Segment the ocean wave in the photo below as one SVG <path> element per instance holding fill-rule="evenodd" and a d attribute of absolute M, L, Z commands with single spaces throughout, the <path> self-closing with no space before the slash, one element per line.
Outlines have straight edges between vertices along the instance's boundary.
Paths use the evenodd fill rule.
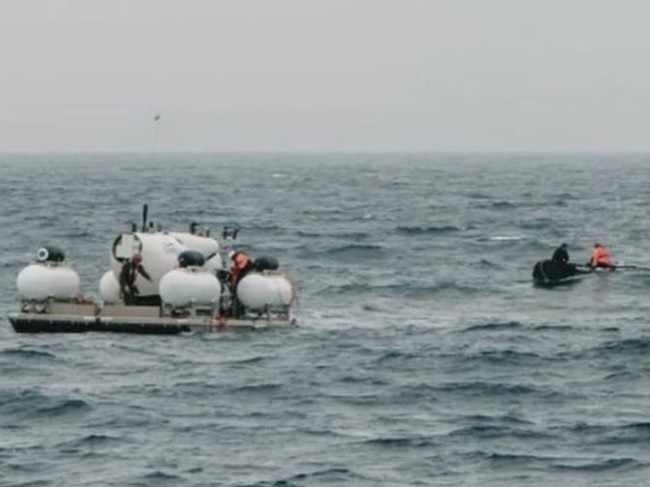
<path fill-rule="evenodd" d="M 184 477 L 163 471 L 164 470 L 155 470 L 140 477 L 147 481 L 162 482 L 163 483 L 174 480 L 179 480 L 188 481 Z"/>
<path fill-rule="evenodd" d="M 441 294 L 451 294 L 461 296 L 469 296 L 481 292 L 480 288 L 464 285 L 450 281 L 426 284 L 419 284 L 411 282 L 407 283 L 400 282 L 373 284 L 366 281 L 362 282 L 348 283 L 334 285 L 332 284 L 320 289 L 319 293 L 339 295 L 361 295 L 374 294 L 378 297 L 383 297 L 388 296 L 398 298 L 407 298 L 411 299 L 420 298 L 430 298 L 433 296 Z"/>
<path fill-rule="evenodd" d="M 331 247 L 325 251 L 328 256 L 334 256 L 340 258 L 351 258 L 364 260 L 375 259 L 383 255 L 386 249 L 379 245 L 369 244 L 351 243 L 341 246 Z"/>
<path fill-rule="evenodd" d="M 575 194 L 568 192 L 565 192 L 554 195 L 553 194 L 553 198 L 557 198 L 557 201 L 563 201 L 561 202 L 572 201 L 578 201 L 579 199 Z"/>
<path fill-rule="evenodd" d="M 531 428 L 515 428 L 510 426 L 488 425 L 474 425 L 453 430 L 447 435 L 452 437 L 456 436 L 463 437 L 467 437 L 485 439 L 493 439 L 506 437 L 513 439 L 543 439 L 558 438 L 554 435 Z"/>
<path fill-rule="evenodd" d="M 253 483 L 237 484 L 233 487 L 300 487 L 306 485 L 305 482 L 315 482 L 319 485 L 342 485 L 366 480 L 366 477 L 359 474 L 352 470 L 345 468 L 334 468 L 326 468 L 309 472 L 295 474 L 283 479 L 262 481 Z"/>
<path fill-rule="evenodd" d="M 483 424 L 494 424 L 521 425 L 532 425 L 535 423 L 520 416 L 510 413 L 505 414 L 490 415 L 484 414 L 474 414 L 464 415 L 454 419 L 454 423 L 467 424 L 465 423 L 474 424 L 478 423 Z"/>
<path fill-rule="evenodd" d="M 232 393 L 244 393 L 263 394 L 267 394 L 281 390 L 283 386 L 283 383 L 261 383 L 257 384 L 250 384 L 234 386 L 230 387 L 229 390 Z"/>
<path fill-rule="evenodd" d="M 472 361 L 488 363 L 506 366 L 517 365 L 529 365 L 532 363 L 538 363 L 545 360 L 549 360 L 549 357 L 544 357 L 534 352 L 518 350 L 510 348 L 498 350 L 482 350 L 470 353 L 466 355 L 467 359 Z"/>
<path fill-rule="evenodd" d="M 491 382 L 471 381 L 467 382 L 463 381 L 457 382 L 450 382 L 433 386 L 433 389 L 439 392 L 464 394 L 470 394 L 474 396 L 494 397 L 534 395 L 547 397 L 554 396 L 564 396 L 563 394 L 548 387 L 543 387 L 535 385 L 523 383 Z"/>
<path fill-rule="evenodd" d="M 365 440 L 363 443 L 367 445 L 394 448 L 418 448 L 435 447 L 439 445 L 439 442 L 434 437 L 414 435 L 415 436 L 409 436 L 381 437 Z"/>
<path fill-rule="evenodd" d="M 328 482 L 344 482 L 356 479 L 361 479 L 362 477 L 352 470 L 345 468 L 324 468 L 326 469 L 316 470 L 310 472 L 297 474 L 290 478 L 291 481 L 296 480 L 296 481 L 300 480 L 319 479 L 319 481 Z"/>
<path fill-rule="evenodd" d="M 0 268 L 5 269 L 16 269 L 20 267 L 24 266 L 34 259 L 35 253 L 33 255 L 32 253 L 26 254 L 22 253 L 18 255 L 3 255 L 0 259 Z"/>
<path fill-rule="evenodd" d="M 545 324 L 543 325 L 536 325 L 531 327 L 531 331 L 542 332 L 548 332 L 546 331 L 555 332 L 575 332 L 581 328 L 576 327 L 571 325 L 553 325 Z"/>
<path fill-rule="evenodd" d="M 518 223 L 518 227 L 526 230 L 530 230 L 545 229 L 554 228 L 554 222 L 549 218 L 538 218 L 530 220 L 523 220 Z"/>
<path fill-rule="evenodd" d="M 375 406 L 382 400 L 382 396 L 379 394 L 354 392 L 349 394 L 329 393 L 324 396 L 341 404 L 356 406 Z"/>
<path fill-rule="evenodd" d="M 81 413 L 93 409 L 90 404 L 82 399 L 67 395 L 59 396 L 51 396 L 40 392 L 34 389 L 27 389 L 16 391 L 0 391 L 0 411 L 5 415 L 11 415 L 29 418 L 48 418 L 57 417 Z"/>
<path fill-rule="evenodd" d="M 603 378 L 604 381 L 609 382 L 620 383 L 624 381 L 632 381 L 642 379 L 645 375 L 638 371 L 627 368 L 621 370 L 617 370 L 606 375 Z"/>
<path fill-rule="evenodd" d="M 572 437 L 580 438 L 581 443 L 608 446 L 646 444 L 650 444 L 650 423 L 646 422 L 635 422 L 611 425 L 605 424 L 591 424 L 580 422 L 566 429 Z"/>
<path fill-rule="evenodd" d="M 485 200 L 493 198 L 491 194 L 481 192 L 469 192 L 464 196 L 468 199 L 472 199 Z"/>
<path fill-rule="evenodd" d="M 472 208 L 480 209 L 503 210 L 510 210 L 515 208 L 519 206 L 519 205 L 507 200 L 501 200 L 499 201 L 494 201 L 489 203 L 483 204 L 472 205 Z"/>
<path fill-rule="evenodd" d="M 488 241 L 509 242 L 518 242 L 526 239 L 527 237 L 524 235 L 495 235 L 479 238 L 479 241 Z"/>
<path fill-rule="evenodd" d="M 420 359 L 421 357 L 420 353 L 413 351 L 414 352 L 399 350 L 390 350 L 383 353 L 378 357 L 373 360 L 377 364 L 382 364 L 386 362 L 399 361 L 407 360 Z"/>
<path fill-rule="evenodd" d="M 17 358 L 36 359 L 40 358 L 49 359 L 57 358 L 56 355 L 44 350 L 35 348 L 28 346 L 20 346 L 22 347 L 17 347 L 0 350 L 0 359 L 2 356 L 6 356 L 13 360 Z"/>
<path fill-rule="evenodd" d="M 57 228 L 57 230 L 51 233 L 52 237 L 63 240 L 76 240 L 76 243 L 80 243 L 79 241 L 84 239 L 88 239 L 92 240 L 97 238 L 97 235 L 89 230 L 81 229 L 75 229 Z"/>
<path fill-rule="evenodd" d="M 436 283 L 415 285 L 413 283 L 402 288 L 402 293 L 405 298 L 429 298 L 435 295 L 452 295 L 468 297 L 481 292 L 481 288 L 459 283 L 455 281 L 441 281 Z"/>
<path fill-rule="evenodd" d="M 132 441 L 127 438 L 101 434 L 91 434 L 80 438 L 56 444 L 55 447 L 58 451 L 66 453 L 75 453 L 86 452 L 90 449 L 114 448 L 125 443 L 132 443 Z"/>
<path fill-rule="evenodd" d="M 609 471 L 626 470 L 638 468 L 643 468 L 647 467 L 647 464 L 634 458 L 626 457 L 621 457 L 617 458 L 609 458 L 596 461 L 588 461 L 582 462 L 576 459 L 575 463 L 561 462 L 553 462 L 553 468 L 557 470 L 583 472 L 600 473 Z"/>
<path fill-rule="evenodd" d="M 322 239 L 327 238 L 349 240 L 364 240 L 370 238 L 371 234 L 367 232 L 353 231 L 318 232 L 314 231 L 304 231 L 300 230 L 300 231 L 295 232 L 296 237 L 303 238 L 307 238 Z"/>
<path fill-rule="evenodd" d="M 470 267 L 476 267 L 495 270 L 498 269 L 503 269 L 504 267 L 503 263 L 488 260 L 488 259 L 483 258 L 479 260 L 472 262 L 473 261 L 468 262 Z"/>
<path fill-rule="evenodd" d="M 331 208 L 323 207 L 315 207 L 313 208 L 305 208 L 300 211 L 300 214 L 305 215 L 312 215 L 321 217 L 325 215 L 336 215 L 347 214 L 347 211 L 339 207 L 329 207 Z"/>
<path fill-rule="evenodd" d="M 35 412 L 39 415 L 51 417 L 72 414 L 76 415 L 83 411 L 88 411 L 92 409 L 92 406 L 87 402 L 81 399 L 71 398 L 66 398 L 40 406 Z"/>
<path fill-rule="evenodd" d="M 381 387 L 389 385 L 389 382 L 383 379 L 373 376 L 345 375 L 339 379 L 339 382 L 346 384 L 360 384 L 373 386 L 377 386 Z"/>
<path fill-rule="evenodd" d="M 507 331 L 520 329 L 525 328 L 523 324 L 517 321 L 488 321 L 490 322 L 482 323 L 478 324 L 469 326 L 458 331 L 465 333 L 467 332 L 486 331 Z"/>
<path fill-rule="evenodd" d="M 269 360 L 273 356 L 265 355 L 256 355 L 237 359 L 229 359 L 221 363 L 226 364 L 230 366 L 247 365 L 260 363 Z"/>
<path fill-rule="evenodd" d="M 383 305 L 379 303 L 361 303 L 361 310 L 371 313 L 389 313 L 395 310 L 393 308 L 391 305 Z"/>
<path fill-rule="evenodd" d="M 453 233 L 460 231 L 460 229 L 455 226 L 448 225 L 446 226 L 398 226 L 395 233 L 411 236 L 416 235 L 431 235 Z"/>
<path fill-rule="evenodd" d="M 278 234 L 283 233 L 287 229 L 279 225 L 273 224 L 253 223 L 241 228 L 243 232 L 259 233 L 270 234 Z"/>
<path fill-rule="evenodd" d="M 631 354 L 647 354 L 648 350 L 650 350 L 650 337 L 641 337 L 639 338 L 632 338 L 610 341 L 603 343 L 592 349 L 591 351 L 598 354 L 603 353 L 612 354 L 610 353 Z"/>
<path fill-rule="evenodd" d="M 472 460 L 480 460 L 488 462 L 495 468 L 509 468 L 513 466 L 518 466 L 535 464 L 546 465 L 550 465 L 557 459 L 554 457 L 548 457 L 530 454 L 523 454 L 486 451 L 482 450 L 472 452 L 468 452 L 464 456 Z"/>

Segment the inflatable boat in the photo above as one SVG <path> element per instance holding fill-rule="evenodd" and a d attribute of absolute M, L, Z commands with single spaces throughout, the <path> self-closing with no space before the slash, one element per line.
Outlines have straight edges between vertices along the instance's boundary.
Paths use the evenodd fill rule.
<path fill-rule="evenodd" d="M 559 262 L 555 262 L 551 260 L 538 261 L 534 266 L 532 273 L 533 283 L 538 286 L 545 287 L 551 287 L 561 285 L 573 284 L 581 279 L 592 271 L 580 269 L 574 264 Z"/>
<path fill-rule="evenodd" d="M 570 263 L 557 262 L 550 260 L 543 260 L 536 263 L 533 268 L 532 275 L 533 282 L 536 286 L 543 287 L 550 287 L 573 284 L 582 280 L 585 276 L 594 274 L 605 275 L 620 269 L 628 268 L 641 269 L 637 266 L 622 266 L 600 267 L 592 268 L 587 265 L 583 266 Z"/>

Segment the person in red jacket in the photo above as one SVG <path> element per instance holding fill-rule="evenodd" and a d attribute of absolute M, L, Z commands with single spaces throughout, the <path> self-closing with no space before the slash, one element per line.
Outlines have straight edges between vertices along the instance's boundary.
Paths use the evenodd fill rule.
<path fill-rule="evenodd" d="M 614 262 L 608 249 L 600 243 L 596 242 L 593 247 L 591 257 L 588 265 L 593 268 L 609 268 L 614 266 Z"/>

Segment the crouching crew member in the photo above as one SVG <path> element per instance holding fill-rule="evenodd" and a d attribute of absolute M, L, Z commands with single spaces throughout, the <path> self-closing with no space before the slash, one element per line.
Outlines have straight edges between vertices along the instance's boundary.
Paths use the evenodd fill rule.
<path fill-rule="evenodd" d="M 139 291 L 135 283 L 138 274 L 151 282 L 151 278 L 149 275 L 144 269 L 141 263 L 142 261 L 142 256 L 138 251 L 131 256 L 131 258 L 126 260 L 122 267 L 119 277 L 120 290 L 125 304 L 128 305 L 132 305 L 137 304 L 137 299 Z"/>

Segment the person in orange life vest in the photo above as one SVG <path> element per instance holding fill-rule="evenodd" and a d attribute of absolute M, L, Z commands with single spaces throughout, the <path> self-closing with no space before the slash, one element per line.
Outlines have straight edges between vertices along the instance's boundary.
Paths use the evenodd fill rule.
<path fill-rule="evenodd" d="M 151 281 L 151 277 L 149 275 L 144 269 L 141 263 L 142 261 L 142 256 L 138 251 L 132 255 L 130 259 L 126 260 L 122 267 L 119 277 L 120 288 L 125 304 L 129 305 L 134 303 L 139 292 L 135 282 L 138 274 L 142 275 L 147 280 Z"/>
<path fill-rule="evenodd" d="M 612 258 L 608 249 L 604 246 L 598 242 L 596 242 L 593 248 L 591 257 L 588 265 L 593 268 L 608 268 L 614 266 L 614 262 Z"/>
<path fill-rule="evenodd" d="M 232 256 L 232 263 L 229 274 L 229 280 L 230 286 L 233 291 L 236 287 L 238 282 L 252 269 L 253 263 L 249 256 L 244 251 L 236 251 Z"/>

